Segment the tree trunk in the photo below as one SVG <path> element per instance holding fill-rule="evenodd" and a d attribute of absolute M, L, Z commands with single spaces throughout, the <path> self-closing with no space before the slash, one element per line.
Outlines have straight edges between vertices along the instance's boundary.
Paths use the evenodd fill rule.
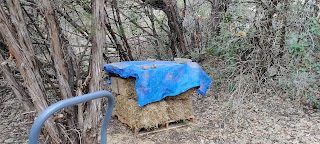
<path fill-rule="evenodd" d="M 283 0 L 283 4 L 284 8 L 282 14 L 283 12 L 282 16 L 283 14 L 282 24 L 281 35 L 280 46 L 281 50 L 284 50 L 286 42 L 286 38 L 287 32 L 286 34 L 287 20 L 287 16 L 286 16 L 288 12 L 287 12 L 289 8 L 289 1 L 287 0 Z"/>
<path fill-rule="evenodd" d="M 174 31 L 175 30 L 171 29 L 171 25 L 169 21 L 168 24 L 170 28 L 170 32 L 168 36 L 169 38 L 170 44 L 169 42 L 170 46 L 169 46 L 172 52 L 172 56 L 175 57 L 177 57 L 176 46 L 175 45 L 176 41 L 175 43 L 176 37 L 174 33 Z"/>
<path fill-rule="evenodd" d="M 221 0 L 213 0 L 213 2 L 211 4 L 211 11 L 210 16 L 211 22 L 210 20 L 211 28 L 211 35 L 213 36 L 217 34 L 219 30 L 219 25 L 221 18 L 219 12 L 219 3 L 220 5 L 219 1 Z"/>
<path fill-rule="evenodd" d="M 71 67 L 67 67 L 68 65 L 66 61 L 67 58 L 64 55 L 64 53 L 62 45 L 60 38 L 63 34 L 60 33 L 59 26 L 55 16 L 55 13 L 49 0 L 41 0 L 41 3 L 40 3 L 45 21 L 48 29 L 50 40 L 51 38 L 51 50 L 50 52 L 52 56 L 54 64 L 56 75 L 58 81 L 60 94 L 62 99 L 67 99 L 73 97 L 72 92 L 72 90 L 69 83 L 69 69 L 74 69 Z M 65 117 L 67 120 L 67 127 L 70 128 L 74 128 L 75 126 L 76 115 L 75 114 L 75 107 L 67 107 L 69 108 L 65 108 L 65 110 L 67 114 Z M 69 136 L 72 141 L 75 142 L 77 141 L 77 135 L 76 133 L 72 131 Z"/>
<path fill-rule="evenodd" d="M 92 5 L 93 14 L 92 25 L 93 38 L 92 39 L 92 44 L 89 74 L 90 79 L 89 84 L 89 92 L 94 92 L 102 89 L 100 83 L 102 74 L 101 73 L 102 65 L 102 61 L 103 57 L 102 56 L 105 39 L 104 20 L 104 7 L 105 1 L 103 0 L 93 0 Z M 100 123 L 101 117 L 100 119 L 102 106 L 101 103 L 101 99 L 96 99 L 98 100 L 92 100 L 89 104 L 87 111 L 87 115 L 84 124 L 84 135 L 85 143 L 98 143 L 99 129 Z"/>
<path fill-rule="evenodd" d="M 219 30 L 219 25 L 222 19 L 221 16 L 221 14 L 227 12 L 228 9 L 231 2 L 231 0 L 212 0 L 210 1 L 211 5 L 210 21 L 211 29 L 211 34 L 212 36 L 217 35 L 219 35 L 220 29 Z"/>
<path fill-rule="evenodd" d="M 257 52 L 257 58 L 260 58 L 259 59 L 256 64 L 255 68 L 257 72 L 257 78 L 260 78 L 259 79 L 263 77 L 267 74 L 267 69 L 272 66 L 276 63 L 278 63 L 278 61 L 275 56 L 273 52 L 274 45 L 276 41 L 276 32 L 273 27 L 274 16 L 277 12 L 278 10 L 277 6 L 279 2 L 280 1 L 269 1 L 255 0 L 255 1 L 257 5 L 256 7 L 257 11 L 255 12 L 263 14 L 262 16 L 258 15 L 256 16 L 255 21 L 254 27 L 255 31 L 253 39 L 252 44 L 256 48 L 260 50 L 258 51 Z M 280 35 L 280 39 L 281 41 L 281 37 Z"/>
<path fill-rule="evenodd" d="M 175 3 L 176 3 L 176 1 L 170 0 L 164 0 L 164 2 L 166 5 L 166 9 L 164 10 L 168 18 L 168 24 L 173 33 L 176 38 L 174 39 L 176 42 L 176 46 L 184 56 L 188 54 L 188 50 L 187 50 L 185 45 L 184 36 L 182 28 L 182 22 L 183 21 L 179 20 L 179 15 L 177 12 L 177 7 Z M 171 37 L 172 39 L 172 36 Z"/>
<path fill-rule="evenodd" d="M 8 82 L 14 94 L 19 100 L 22 104 L 24 108 L 26 111 L 30 111 L 34 110 L 34 107 L 32 103 L 29 98 L 28 94 L 22 89 L 24 87 L 17 82 L 12 73 L 10 67 L 6 64 L 1 64 L 5 61 L 0 52 L 0 69 L 3 73 L 5 77 L 5 78 Z"/>
<path fill-rule="evenodd" d="M 62 99 L 65 99 L 73 97 L 71 91 L 68 80 L 69 80 L 69 76 L 68 72 L 67 63 L 66 63 L 59 35 L 60 35 L 59 28 L 58 24 L 57 23 L 54 11 L 49 1 L 47 0 L 42 0 L 41 3 L 42 8 L 44 12 L 44 16 L 46 23 L 48 27 L 49 35 L 51 39 L 51 46 L 52 50 L 50 51 L 52 55 L 56 71 L 56 75 L 59 82 L 59 87 Z"/>
<path fill-rule="evenodd" d="M 48 105 L 45 99 L 47 97 L 45 91 L 43 80 L 40 76 L 40 72 L 33 49 L 33 48 L 24 19 L 21 8 L 19 0 L 7 0 L 8 9 L 10 14 L 12 25 L 9 23 L 9 19 L 6 18 L 6 14 L 2 8 L 0 8 L 0 32 L 2 36 L 5 40 L 8 45 L 8 49 L 10 53 L 14 56 L 16 64 L 20 72 L 29 91 L 29 93 L 33 101 L 36 110 L 39 115 L 44 109 L 48 107 Z M 49 118 L 45 124 L 45 128 L 54 143 L 61 143 L 62 141 L 59 135 L 59 131 L 52 118 Z"/>

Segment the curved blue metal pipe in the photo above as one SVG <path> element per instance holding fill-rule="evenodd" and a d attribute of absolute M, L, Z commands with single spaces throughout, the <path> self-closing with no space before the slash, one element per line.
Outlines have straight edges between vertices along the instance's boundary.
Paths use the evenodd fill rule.
<path fill-rule="evenodd" d="M 37 144 L 40 131 L 41 128 L 44 123 L 52 114 L 58 110 L 66 107 L 75 105 L 81 103 L 91 100 L 99 98 L 106 97 L 108 98 L 108 105 L 104 118 L 102 125 L 101 132 L 101 144 L 106 144 L 107 140 L 107 130 L 106 128 L 109 123 L 114 105 L 114 97 L 110 92 L 106 91 L 97 91 L 99 92 L 95 92 L 75 97 L 60 101 L 50 106 L 46 109 L 38 116 L 36 120 L 32 126 L 29 137 L 29 144 Z"/>

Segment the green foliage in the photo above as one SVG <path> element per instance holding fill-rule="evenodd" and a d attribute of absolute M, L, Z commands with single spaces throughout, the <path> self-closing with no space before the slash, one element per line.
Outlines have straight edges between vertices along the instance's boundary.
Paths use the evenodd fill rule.
<path fill-rule="evenodd" d="M 298 65 L 299 69 L 304 72 L 309 71 L 313 68 L 313 60 L 311 54 L 313 51 L 307 43 L 308 43 L 308 40 L 304 37 L 306 37 L 304 33 L 303 33 L 299 35 L 292 35 L 290 39 L 289 37 L 288 44 L 288 50 L 291 55 L 291 59 L 294 64 L 298 63 L 301 65 Z"/>
<path fill-rule="evenodd" d="M 193 132 L 196 133 L 203 133 L 206 132 L 202 129 L 194 129 Z"/>
<path fill-rule="evenodd" d="M 235 35 L 239 32 L 242 31 L 242 32 L 247 31 L 246 34 L 251 31 L 245 29 L 245 27 L 247 23 L 243 18 L 244 17 L 240 15 L 238 16 L 231 16 L 231 15 L 227 13 L 223 15 L 223 20 L 220 24 L 220 34 L 216 36 L 212 39 L 208 48 L 207 51 L 208 54 L 218 58 L 222 60 L 228 61 L 229 64 L 234 64 L 237 58 L 239 53 L 250 48 L 250 45 L 247 40 L 246 36 L 240 37 Z"/>
<path fill-rule="evenodd" d="M 122 25 L 120 26 L 119 27 L 118 31 L 121 36 L 124 36 L 125 35 L 125 31 Z"/>
<path fill-rule="evenodd" d="M 234 83 L 230 82 L 228 85 L 228 90 L 229 92 L 233 92 L 236 88 L 236 85 Z"/>
<path fill-rule="evenodd" d="M 230 101 L 227 106 L 227 109 L 230 110 L 233 108 L 233 103 L 234 102 Z"/>
<path fill-rule="evenodd" d="M 294 68 L 298 67 L 297 68 L 301 71 L 306 72 L 310 72 L 320 74 L 320 66 L 319 62 L 316 62 L 316 56 L 313 55 L 316 51 L 314 42 L 313 37 L 318 37 L 319 35 L 320 25 L 314 18 L 310 19 L 313 20 L 307 25 L 310 27 L 310 31 L 308 31 L 304 33 L 291 35 L 287 42 L 288 44 L 288 50 L 291 55 L 291 65 Z M 298 65 L 295 64 L 300 64 Z"/>
<path fill-rule="evenodd" d="M 305 99 L 309 101 L 312 106 L 318 109 L 320 109 L 320 105 L 317 100 L 313 95 L 310 95 Z"/>
<path fill-rule="evenodd" d="M 279 79 L 279 87 L 282 88 L 287 95 L 290 100 L 304 99 L 307 103 L 314 107 L 319 107 L 319 103 L 316 98 L 317 84 L 316 76 L 309 72 L 300 71 L 299 69 L 294 70 L 291 70 L 287 76 Z"/>
<path fill-rule="evenodd" d="M 290 62 L 289 66 L 290 74 L 288 77 L 289 81 L 284 81 L 287 83 L 282 85 L 282 87 L 285 88 L 291 99 L 299 98 L 303 98 L 311 105 L 316 108 L 320 108 L 320 105 L 316 98 L 315 91 L 318 91 L 317 82 L 318 84 L 317 77 L 320 73 L 320 69 L 319 58 L 316 56 L 317 50 L 315 42 L 315 38 L 319 37 L 320 25 L 315 18 L 310 18 L 307 25 L 308 29 L 304 32 L 291 34 L 288 38 L 287 43 L 287 48 L 288 52 L 291 56 L 290 58 Z"/>
<path fill-rule="evenodd" d="M 184 123 L 187 127 L 189 125 L 189 121 L 187 120 L 185 120 Z"/>
<path fill-rule="evenodd" d="M 227 13 L 222 16 L 223 19 L 219 26 L 220 28 L 220 33 L 211 39 L 209 46 L 206 51 L 208 55 L 220 61 L 223 61 L 225 66 L 222 71 L 217 71 L 215 72 L 211 69 L 204 66 L 203 68 L 205 72 L 209 74 L 214 73 L 213 81 L 216 83 L 214 85 L 217 89 L 221 85 L 227 82 L 226 89 L 229 92 L 233 92 L 235 89 L 235 83 L 227 80 L 233 77 L 229 77 L 237 75 L 232 75 L 238 71 L 237 63 L 239 60 L 240 54 L 251 47 L 250 43 L 248 40 L 248 34 L 252 33 L 251 31 L 245 28 L 247 24 L 243 17 L 244 16 L 239 15 L 233 16 Z M 242 36 L 240 37 L 235 35 L 240 31 L 246 33 L 246 36 Z"/>
<path fill-rule="evenodd" d="M 320 73 L 319 49 L 320 41 L 319 43 L 320 30 L 319 17 L 316 18 L 306 19 L 306 15 L 305 11 L 301 13 L 296 13 L 293 9 L 294 15 L 299 16 L 298 20 L 288 19 L 285 35 L 286 42 L 283 50 L 280 43 L 278 42 L 282 40 L 283 30 L 268 30 L 272 35 L 264 37 L 266 35 L 254 36 L 260 38 L 259 44 L 263 47 L 266 41 L 271 39 L 270 51 L 266 52 L 266 57 L 256 54 L 258 47 L 254 47 L 254 50 L 251 54 L 255 55 L 260 58 L 255 58 L 249 55 L 243 60 L 243 54 L 252 49 L 251 41 L 255 32 L 259 34 L 263 28 L 256 24 L 262 24 L 258 22 L 254 24 L 257 28 L 248 25 L 248 13 L 243 14 L 240 9 L 234 8 L 233 11 L 222 14 L 222 21 L 219 26 L 220 30 L 220 33 L 214 37 L 212 37 L 206 51 L 208 55 L 219 61 L 224 62 L 223 72 L 215 72 L 204 66 L 204 70 L 215 74 L 213 79 L 216 87 L 224 83 L 225 81 L 225 89 L 231 92 L 235 90 L 234 81 L 230 80 L 233 76 L 237 76 L 239 61 L 246 61 L 247 63 L 241 66 L 248 71 L 255 69 L 256 71 L 258 67 L 267 68 L 274 64 L 278 66 L 282 69 L 275 77 L 270 77 L 263 80 L 271 83 L 278 79 L 278 85 L 287 96 L 292 100 L 303 99 L 315 107 L 319 108 L 320 106 L 315 92 L 319 91 L 318 86 Z M 284 24 L 280 14 L 278 19 L 272 17 L 272 27 L 280 27 Z M 252 64 L 258 64 L 254 60 L 262 60 L 265 61 L 258 66 L 252 66 Z M 273 55 L 274 50 L 280 51 L 281 55 Z M 246 36 L 238 35 L 239 32 L 244 32 Z M 302 27 L 298 31 L 296 27 Z M 272 81 L 267 80 L 272 79 Z"/>

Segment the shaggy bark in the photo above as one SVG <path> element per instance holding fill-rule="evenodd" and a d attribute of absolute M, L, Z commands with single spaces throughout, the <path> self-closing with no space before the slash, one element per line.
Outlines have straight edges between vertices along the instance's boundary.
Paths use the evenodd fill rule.
<path fill-rule="evenodd" d="M 184 38 L 183 30 L 182 25 L 182 21 L 184 20 L 180 20 L 179 15 L 177 11 L 176 1 L 168 0 L 164 0 L 164 2 L 166 5 L 166 9 L 164 10 L 168 18 L 168 24 L 173 33 L 175 38 L 171 39 L 176 41 L 175 44 L 176 46 L 183 55 L 187 55 L 188 54 L 188 50 L 186 48 Z"/>
<path fill-rule="evenodd" d="M 10 24 L 2 7 L 0 9 L 0 32 L 2 36 L 8 45 L 8 49 L 10 53 L 14 56 L 16 64 L 20 72 L 29 91 L 29 93 L 33 101 L 36 110 L 39 115 L 44 109 L 48 107 L 48 105 L 45 99 L 47 97 L 45 92 L 43 80 L 40 76 L 40 72 L 33 49 L 33 48 L 24 19 L 21 8 L 19 0 L 7 0 L 6 2 L 9 9 L 10 16 L 12 24 Z M 59 135 L 59 131 L 52 118 L 49 118 L 45 123 L 45 128 L 54 143 L 61 143 L 62 141 Z"/>
<path fill-rule="evenodd" d="M 66 59 L 67 59 L 71 58 L 66 58 L 64 52 L 61 40 L 60 41 L 60 37 L 62 34 L 60 32 L 58 23 L 56 19 L 55 13 L 50 2 L 47 0 L 41 0 L 40 4 L 43 12 L 44 19 L 45 19 L 51 41 L 51 50 L 50 52 L 52 56 L 54 64 L 56 75 L 58 81 L 60 94 L 62 99 L 67 99 L 73 97 L 72 93 L 72 89 L 70 86 L 70 77 L 69 73 L 70 73 L 69 69 L 73 69 L 72 66 L 68 68 L 68 65 Z M 67 115 L 65 116 L 67 120 L 67 124 L 69 128 L 74 128 L 75 126 L 75 122 L 76 118 L 74 114 L 75 112 L 75 107 L 69 107 L 65 109 Z M 69 136 L 71 141 L 76 142 L 77 140 L 77 135 L 74 131 Z"/>
<path fill-rule="evenodd" d="M 59 87 L 62 99 L 65 99 L 73 97 L 71 91 L 68 80 L 69 80 L 69 77 L 67 65 L 63 51 L 59 35 L 60 35 L 58 23 L 57 23 L 54 11 L 49 1 L 47 0 L 42 0 L 41 3 L 42 9 L 43 7 L 45 21 L 48 27 L 49 35 L 51 39 L 51 49 L 52 47 L 51 53 L 55 67 L 56 71 L 56 76 L 59 82 Z"/>
<path fill-rule="evenodd" d="M 24 108 L 26 111 L 30 111 L 34 110 L 34 107 L 31 100 L 29 99 L 30 97 L 23 89 L 22 90 L 23 86 L 17 82 L 12 73 L 10 68 L 7 64 L 3 64 L 4 60 L 5 61 L 0 52 L 0 71 L 2 71 L 6 80 L 8 81 L 9 85 L 12 90 L 14 94 L 19 100 L 22 104 Z"/>
<path fill-rule="evenodd" d="M 93 33 L 92 44 L 89 74 L 90 79 L 89 84 L 89 92 L 94 92 L 102 89 L 101 88 L 100 82 L 102 74 L 101 73 L 102 64 L 103 56 L 102 58 L 104 44 L 105 40 L 104 19 L 104 0 L 94 0 L 92 4 L 93 15 L 92 24 L 92 29 Z M 85 143 L 98 143 L 99 130 L 100 122 L 101 109 L 102 107 L 101 103 L 101 99 L 96 99 L 98 100 L 93 100 L 89 102 L 89 106 L 87 110 L 87 115 L 84 124 L 84 132 L 83 130 L 84 135 Z"/>

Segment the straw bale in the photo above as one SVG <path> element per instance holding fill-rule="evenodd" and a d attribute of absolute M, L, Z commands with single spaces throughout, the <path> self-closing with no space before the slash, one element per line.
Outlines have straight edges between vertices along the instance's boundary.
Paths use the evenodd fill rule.
<path fill-rule="evenodd" d="M 111 77 L 112 86 L 113 92 L 115 96 L 115 110 L 125 119 L 133 126 L 138 129 L 144 128 L 148 129 L 153 128 L 170 121 L 177 121 L 187 119 L 191 117 L 193 109 L 192 110 L 192 105 L 190 97 L 197 88 L 192 88 L 187 91 L 176 96 L 169 96 L 164 99 L 160 101 L 151 103 L 144 106 L 140 108 L 138 106 L 137 95 L 135 89 L 135 79 L 133 78 L 126 79 L 118 77 Z"/>
<path fill-rule="evenodd" d="M 190 118 L 192 115 L 193 110 L 192 105 L 191 99 L 189 98 L 190 99 L 180 100 L 175 99 L 177 100 L 170 99 L 172 100 L 166 100 L 168 107 L 167 105 L 167 110 L 170 120 L 171 121 L 175 121 L 184 120 Z"/>
<path fill-rule="evenodd" d="M 128 122 L 138 129 L 144 128 L 148 129 L 150 128 L 157 127 L 158 125 L 166 123 L 169 119 L 169 117 L 166 108 L 167 110 L 167 103 L 163 100 L 161 101 L 148 104 L 140 108 L 138 107 L 138 103 L 136 100 L 130 99 L 127 96 L 119 95 L 116 98 L 116 106 L 115 106 L 120 115 L 125 118 Z"/>
<path fill-rule="evenodd" d="M 119 95 L 129 96 L 129 98 L 137 100 L 137 95 L 135 89 L 135 78 L 127 78 L 127 79 L 119 77 L 111 77 L 111 81 L 113 94 L 117 95 L 121 94 Z"/>
<path fill-rule="evenodd" d="M 195 88 L 191 88 L 188 90 L 187 91 L 175 96 L 168 96 L 164 99 L 167 100 L 185 100 L 189 99 L 192 94 L 197 88 L 193 87 Z"/>

